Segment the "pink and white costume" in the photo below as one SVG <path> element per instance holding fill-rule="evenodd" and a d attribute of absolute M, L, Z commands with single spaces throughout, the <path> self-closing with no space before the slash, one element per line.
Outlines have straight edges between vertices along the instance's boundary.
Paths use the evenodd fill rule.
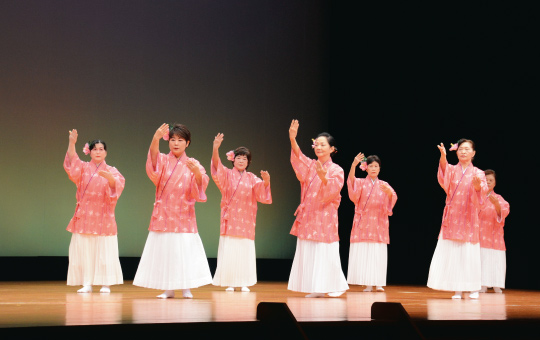
<path fill-rule="evenodd" d="M 482 277 L 482 286 L 491 287 L 505 288 L 506 260 L 504 236 L 504 229 L 505 220 L 508 215 L 510 210 L 509 203 L 504 200 L 503 197 L 491 191 L 487 196 L 480 208 L 479 216 L 480 224 L 480 239 L 481 255 Z M 495 197 L 498 201 L 501 208 L 501 216 L 499 217 L 493 204 L 490 200 L 489 196 Z"/>
<path fill-rule="evenodd" d="M 344 170 L 330 159 L 323 165 L 327 170 L 326 178 L 328 184 L 323 184 L 317 173 L 315 165 L 317 161 L 307 157 L 299 150 L 298 157 L 291 151 L 291 163 L 301 186 L 301 202 L 295 213 L 296 218 L 290 233 L 297 236 L 297 246 L 288 285 L 289 290 L 307 293 L 324 293 L 345 291 L 349 288 L 342 270 L 339 254 L 338 217 L 337 211 L 341 200 L 340 192 L 344 182 Z"/>
<path fill-rule="evenodd" d="M 387 259 L 387 244 L 389 244 L 389 222 L 388 217 L 393 214 L 392 210 L 397 200 L 397 196 L 395 192 L 387 183 L 378 179 L 373 180 L 369 177 L 365 178 L 347 179 L 349 197 L 355 204 L 355 213 L 350 241 L 349 265 L 348 269 L 347 282 L 353 284 L 371 286 L 386 286 Z M 379 188 L 380 182 L 390 187 L 392 191 L 391 198 Z"/>
<path fill-rule="evenodd" d="M 198 233 L 195 212 L 195 202 L 205 202 L 207 198 L 205 193 L 209 180 L 203 167 L 195 160 L 202 175 L 202 185 L 198 185 L 193 174 L 186 165 L 188 158 L 184 152 L 178 160 L 172 153 L 158 155 L 155 169 L 153 168 L 150 152 L 149 152 L 146 165 L 147 174 L 152 182 L 156 185 L 156 196 L 149 228 L 149 234 L 133 284 L 142 287 L 165 290 L 188 289 L 202 286 L 212 282 L 210 271 L 202 242 Z"/>
<path fill-rule="evenodd" d="M 251 286 L 257 283 L 255 247 L 254 243 L 257 207 L 257 202 L 268 204 L 272 203 L 270 184 L 266 188 L 263 181 L 251 172 L 244 171 L 240 173 L 236 168 L 228 169 L 220 161 L 216 166 L 212 161 L 211 168 L 211 176 L 222 194 L 221 206 L 220 235 L 216 272 L 212 283 L 217 286 L 240 287 Z"/>
<path fill-rule="evenodd" d="M 115 209 L 117 201 L 125 187 L 125 179 L 117 169 L 108 165 L 103 161 L 98 165 L 92 162 L 84 162 L 75 154 L 70 162 L 67 153 L 63 165 L 69 179 L 75 183 L 77 187 L 76 197 L 77 201 L 75 213 L 67 228 L 72 234 L 69 250 L 69 261 L 67 285 L 114 285 L 123 283 L 122 271 L 119 260 L 117 234 L 117 225 L 115 219 Z M 115 177 L 115 188 L 111 189 L 108 180 L 98 175 L 99 170 L 109 171 Z"/>
<path fill-rule="evenodd" d="M 449 291 L 478 291 L 481 287 L 481 274 L 478 212 L 485 198 L 488 188 L 483 170 L 474 167 L 471 162 L 464 170 L 460 164 L 455 165 L 447 164 L 444 173 L 439 164 L 438 175 L 438 181 L 447 194 L 441 229 L 438 242 L 431 263 L 427 286 L 434 289 Z M 473 177 L 479 177 L 481 181 L 481 190 L 477 192 L 472 183 Z"/>

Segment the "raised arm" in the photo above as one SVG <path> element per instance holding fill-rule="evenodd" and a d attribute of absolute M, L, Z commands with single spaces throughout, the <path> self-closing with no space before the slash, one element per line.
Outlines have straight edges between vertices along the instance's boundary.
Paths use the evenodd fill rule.
<path fill-rule="evenodd" d="M 75 146 L 77 141 L 78 135 L 77 131 L 78 130 L 74 129 L 70 131 L 69 132 L 69 142 L 67 152 L 68 157 L 70 164 L 72 160 L 72 159 L 77 155 Z"/>
<path fill-rule="evenodd" d="M 363 153 L 360 152 L 354 159 L 348 176 L 353 182 L 355 178 L 355 171 L 358 164 L 362 162 L 362 161 L 365 157 Z"/>
<path fill-rule="evenodd" d="M 213 144 L 212 163 L 212 165 L 214 169 L 214 171 L 217 171 L 217 167 L 220 162 L 219 153 L 219 148 L 224 138 L 224 134 L 220 133 L 218 133 L 215 138 Z"/>
<path fill-rule="evenodd" d="M 150 152 L 152 164 L 154 171 L 156 168 L 157 163 L 157 159 L 159 152 L 159 143 L 160 139 L 164 136 L 169 133 L 169 125 L 165 123 L 164 123 L 157 129 L 153 137 L 150 147 Z"/>
<path fill-rule="evenodd" d="M 442 170 L 443 174 L 444 175 L 446 168 L 447 163 L 446 154 L 446 150 L 442 142 L 439 146 L 438 144 L 437 146 L 440 151 L 441 155 L 439 163 Z"/>
<path fill-rule="evenodd" d="M 298 120 L 292 120 L 289 130 L 289 136 L 291 144 L 291 147 L 296 157 L 299 157 L 300 149 L 298 143 L 297 145 L 296 137 L 298 132 L 299 124 Z"/>

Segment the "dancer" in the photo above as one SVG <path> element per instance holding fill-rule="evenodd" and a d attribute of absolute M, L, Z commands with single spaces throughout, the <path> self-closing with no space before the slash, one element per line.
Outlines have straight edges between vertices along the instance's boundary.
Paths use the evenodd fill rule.
<path fill-rule="evenodd" d="M 506 260 L 504 236 L 504 229 L 505 220 L 509 213 L 510 208 L 508 203 L 499 195 L 494 192 L 494 188 L 496 184 L 496 174 L 494 170 L 485 170 L 485 175 L 489 192 L 486 198 L 480 208 L 479 216 L 480 222 L 480 245 L 481 249 L 482 287 L 480 292 L 485 293 L 488 287 L 492 287 L 496 293 L 502 293 L 502 288 L 505 288 Z"/>
<path fill-rule="evenodd" d="M 266 171 L 261 171 L 262 180 L 247 170 L 251 162 L 251 152 L 246 147 L 241 147 L 227 153 L 227 159 L 233 163 L 233 169 L 229 169 L 222 164 L 219 155 L 219 148 L 224 138 L 223 133 L 218 133 L 213 142 L 213 151 L 211 165 L 211 176 L 222 194 L 221 206 L 220 233 L 217 262 L 217 266 L 212 285 L 221 286 L 227 286 L 226 291 L 233 292 L 235 287 L 239 287 L 244 292 L 250 292 L 249 286 L 253 286 L 257 281 L 256 270 L 255 239 L 255 231 L 257 207 L 257 201 L 266 204 L 272 204 L 270 185 L 270 174 Z"/>
<path fill-rule="evenodd" d="M 332 162 L 331 155 L 337 152 L 334 139 L 330 134 L 322 132 L 312 144 L 318 160 L 310 159 L 302 153 L 296 141 L 299 125 L 298 120 L 293 120 L 290 126 L 289 133 L 291 145 L 291 163 L 301 186 L 301 202 L 295 213 L 296 219 L 290 233 L 297 236 L 297 245 L 287 289 L 294 291 L 309 293 L 306 297 L 324 297 L 326 292 L 330 297 L 337 297 L 341 295 L 349 288 L 342 270 L 339 253 L 338 218 L 337 212 L 341 199 L 340 192 L 344 182 L 344 171 L 340 166 Z"/>
<path fill-rule="evenodd" d="M 69 142 L 66 156 L 63 164 L 70 180 L 76 184 L 77 188 L 76 198 L 77 202 L 75 213 L 67 228 L 72 234 L 71 242 L 69 248 L 69 261 L 67 285 L 84 285 L 77 293 L 92 293 L 92 285 L 102 285 L 100 293 L 110 293 L 110 286 L 123 283 L 122 271 L 119 260 L 117 234 L 117 225 L 115 219 L 115 209 L 117 201 L 125 187 L 125 179 L 116 168 L 106 164 L 107 146 L 103 140 L 93 140 L 90 144 L 86 143 L 83 150 L 85 154 L 90 154 L 91 162 L 84 162 L 79 158 L 75 148 L 78 136 L 77 130 L 73 129 L 69 134 Z"/>
<path fill-rule="evenodd" d="M 392 216 L 392 210 L 397 200 L 397 195 L 389 184 L 378 179 L 381 162 L 378 156 L 372 155 L 366 158 L 363 153 L 359 153 L 355 158 L 351 166 L 347 182 L 349 197 L 355 204 L 355 213 L 350 241 L 349 263 L 347 279 L 348 284 L 366 285 L 364 292 L 372 292 L 375 285 L 377 291 L 384 291 L 383 286 L 386 286 L 387 258 L 387 244 L 389 244 L 389 225 L 388 216 Z M 366 178 L 355 178 L 356 166 L 361 163 L 360 168 L 368 173 Z"/>
<path fill-rule="evenodd" d="M 457 165 L 448 164 L 446 157 L 446 150 L 443 144 L 438 145 L 441 154 L 439 163 L 438 176 L 439 183 L 446 193 L 446 205 L 444 210 L 441 229 L 435 251 L 431 263 L 427 286 L 436 290 L 455 291 L 453 299 L 462 299 L 462 291 L 471 291 L 470 298 L 478 298 L 478 292 L 481 287 L 481 275 L 478 213 L 488 189 L 483 171 L 473 166 L 472 161 L 476 153 L 474 141 L 467 139 L 460 139 L 457 144 L 452 146 L 451 151 L 456 150 L 459 162 Z"/>
<path fill-rule="evenodd" d="M 163 124 L 156 131 L 151 142 L 146 165 L 147 174 L 156 187 L 155 201 L 149 229 L 149 234 L 133 284 L 142 287 L 165 290 L 158 298 L 173 298 L 175 294 L 173 290 L 182 289 L 184 298 L 193 298 L 190 289 L 209 284 L 212 280 L 206 256 L 197 228 L 195 213 L 195 202 L 205 202 L 207 198 L 205 193 L 209 179 L 204 169 L 197 160 L 187 157 L 185 150 L 189 147 L 191 140 L 191 134 L 187 127 L 181 124 L 175 124 L 170 130 L 168 124 Z M 159 142 L 161 138 L 169 141 L 170 154 L 163 154 L 159 152 Z"/>

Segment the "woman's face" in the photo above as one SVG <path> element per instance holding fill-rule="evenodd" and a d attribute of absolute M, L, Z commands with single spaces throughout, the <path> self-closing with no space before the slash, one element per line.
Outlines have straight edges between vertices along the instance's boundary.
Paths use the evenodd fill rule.
<path fill-rule="evenodd" d="M 373 179 L 377 178 L 380 171 L 380 166 L 378 162 L 374 161 L 367 166 L 367 172 L 369 177 Z"/>
<path fill-rule="evenodd" d="M 496 184 L 496 180 L 494 175 L 490 174 L 488 175 L 486 175 L 486 177 L 487 185 L 490 191 L 492 191 Z"/>
<path fill-rule="evenodd" d="M 475 152 L 472 147 L 471 143 L 467 142 L 463 142 L 458 148 L 457 151 L 457 155 L 460 162 L 464 162 L 466 163 L 471 161 L 475 154 Z"/>
<path fill-rule="evenodd" d="M 237 155 L 234 160 L 234 166 L 237 170 L 241 172 L 245 170 L 249 164 L 247 156 L 243 155 Z"/>
<path fill-rule="evenodd" d="M 107 152 L 104 147 L 105 146 L 101 143 L 96 143 L 93 148 L 90 152 L 90 156 L 93 162 L 98 164 L 102 162 L 106 157 L 107 156 Z"/>
<path fill-rule="evenodd" d="M 180 157 L 185 151 L 189 144 L 189 142 L 187 142 L 181 137 L 177 135 L 173 135 L 169 140 L 169 144 L 170 150 L 173 154 L 176 157 Z"/>
<path fill-rule="evenodd" d="M 328 142 L 326 137 L 323 136 L 316 138 L 315 143 L 314 152 L 319 159 L 323 158 L 323 159 L 328 157 L 334 152 L 335 148 L 332 146 L 330 146 Z"/>

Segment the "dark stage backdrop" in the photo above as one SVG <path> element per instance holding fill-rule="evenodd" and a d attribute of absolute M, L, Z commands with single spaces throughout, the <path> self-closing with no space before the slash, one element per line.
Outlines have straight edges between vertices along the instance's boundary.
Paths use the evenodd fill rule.
<path fill-rule="evenodd" d="M 383 159 L 380 178 L 391 183 L 399 197 L 390 224 L 388 284 L 425 284 L 439 229 L 445 196 L 437 181 L 438 142 L 452 143 L 463 136 L 477 141 L 476 167 L 496 169 L 499 178 L 496 190 L 512 204 L 506 227 L 508 268 L 507 287 L 540 289 L 540 276 L 536 271 L 539 225 L 535 219 L 537 158 L 534 119 L 539 107 L 533 98 L 538 92 L 536 27 L 539 13 L 532 5 L 492 3 L 464 6 L 400 3 L 368 4 L 344 1 L 44 1 L 1 1 L 0 6 L 0 139 L 1 145 L 0 256 L 67 256 L 70 235 L 65 229 L 75 206 L 75 188 L 61 168 L 70 129 L 79 129 L 79 156 L 85 141 L 99 137 L 108 142 L 108 164 L 116 166 L 126 178 L 126 188 L 117 206 L 120 254 L 124 257 L 136 257 L 142 254 L 155 191 L 144 170 L 148 146 L 155 129 L 163 122 L 182 122 L 190 128 L 194 138 L 187 155 L 197 158 L 209 170 L 212 141 L 217 132 L 226 133 L 221 154 L 242 144 L 252 149 L 254 158 L 250 171 L 270 170 L 274 204 L 259 206 L 256 245 L 259 259 L 292 259 L 296 239 L 288 234 L 299 199 L 299 185 L 289 163 L 288 127 L 292 118 L 300 119 L 299 143 L 306 154 L 311 154 L 311 137 L 326 129 L 336 137 L 339 151 L 334 160 L 347 172 L 356 153 L 377 154 Z M 208 188 L 208 202 L 196 205 L 199 229 L 208 258 L 217 256 L 220 193 L 212 181 Z M 354 209 L 344 187 L 340 212 L 341 257 L 345 271 Z M 455 155 L 449 153 L 449 162 L 456 163 Z"/>

